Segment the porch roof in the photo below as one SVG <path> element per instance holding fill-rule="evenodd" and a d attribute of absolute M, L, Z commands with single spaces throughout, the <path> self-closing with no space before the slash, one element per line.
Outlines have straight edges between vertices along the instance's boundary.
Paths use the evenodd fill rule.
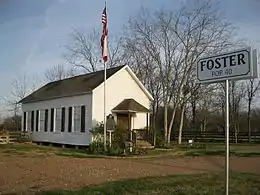
<path fill-rule="evenodd" d="M 137 113 L 139 112 L 144 113 L 150 113 L 150 110 L 145 107 L 133 99 L 131 98 L 129 99 L 125 99 L 114 108 L 113 107 L 112 112 L 116 113 L 121 112 L 126 112 L 130 113 L 128 112 Z"/>

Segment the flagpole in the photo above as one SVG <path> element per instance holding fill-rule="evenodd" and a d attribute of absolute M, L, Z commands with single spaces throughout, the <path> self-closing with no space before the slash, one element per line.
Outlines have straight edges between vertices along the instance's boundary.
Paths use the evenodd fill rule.
<path fill-rule="evenodd" d="M 104 60 L 104 149 L 106 152 L 106 63 Z"/>
<path fill-rule="evenodd" d="M 103 31 L 101 39 L 102 55 L 103 60 L 104 64 L 104 151 L 106 152 L 107 149 L 106 144 L 106 137 L 107 133 L 106 124 L 106 75 L 107 69 L 106 65 L 107 57 L 107 36 L 108 32 L 107 27 L 107 18 L 106 5 L 106 1 L 105 3 L 105 7 L 102 14 L 102 17 Z"/>

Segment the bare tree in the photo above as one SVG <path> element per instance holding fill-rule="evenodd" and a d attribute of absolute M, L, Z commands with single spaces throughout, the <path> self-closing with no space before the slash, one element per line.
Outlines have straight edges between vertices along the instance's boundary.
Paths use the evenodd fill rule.
<path fill-rule="evenodd" d="M 246 82 L 246 97 L 248 106 L 247 107 L 247 118 L 248 134 L 248 142 L 251 143 L 251 113 L 252 109 L 251 109 L 253 101 L 256 95 L 256 94 L 260 87 L 260 81 L 255 79 L 250 79 L 250 80 Z"/>
<path fill-rule="evenodd" d="M 31 76 L 23 75 L 13 80 L 15 81 L 13 81 L 11 84 L 11 92 L 9 96 L 5 96 L 1 97 L 1 99 L 3 103 L 8 109 L 8 111 L 12 113 L 15 117 L 14 116 L 15 120 L 19 117 L 16 116 L 19 114 L 21 114 L 21 107 L 19 103 L 19 101 L 23 99 L 25 97 L 30 93 L 34 91 L 40 84 L 41 83 L 38 77 L 36 76 Z M 18 121 L 14 121 L 15 123 L 16 124 L 17 124 Z M 18 127 L 17 126 L 17 125 L 14 126 Z"/>
<path fill-rule="evenodd" d="M 239 142 L 238 141 L 239 128 L 239 124 L 241 119 L 240 111 L 241 111 L 242 104 L 242 100 L 245 96 L 245 82 L 233 81 L 231 82 L 230 83 L 230 97 L 229 95 L 230 101 L 230 117 L 231 119 L 230 124 L 230 128 L 234 133 L 235 143 Z"/>
<path fill-rule="evenodd" d="M 224 21 L 212 5 L 212 2 L 208 1 L 202 1 L 198 0 L 191 6 L 187 5 L 179 10 L 177 13 L 169 12 L 162 10 L 153 14 L 149 13 L 147 9 L 142 9 L 138 16 L 131 18 L 127 28 L 131 35 L 129 39 L 136 44 L 140 51 L 151 57 L 156 71 L 159 75 L 161 86 L 161 95 L 164 108 L 164 126 L 165 144 L 169 144 L 171 139 L 171 132 L 175 117 L 176 111 L 179 107 L 186 108 L 187 101 L 191 95 L 191 92 L 186 93 L 184 89 L 191 80 L 193 71 L 195 70 L 195 61 L 204 53 L 210 53 L 222 50 L 227 44 L 230 39 L 231 34 L 230 29 L 230 24 Z M 168 108 L 169 106 L 173 108 L 173 112 L 168 123 Z"/>
<path fill-rule="evenodd" d="M 129 22 L 127 27 L 128 37 L 128 43 L 131 43 L 135 45 L 134 49 L 135 53 L 134 52 L 135 56 L 131 56 L 138 59 L 137 63 L 141 65 L 143 64 L 142 58 L 148 56 L 149 58 L 150 64 L 147 65 L 151 66 L 154 74 L 146 75 L 150 76 L 151 82 L 155 76 L 160 84 L 160 92 L 158 92 L 161 96 L 162 101 L 164 108 L 164 120 L 165 138 L 165 142 L 167 142 L 167 130 L 168 124 L 167 120 L 168 112 L 168 106 L 172 96 L 172 90 L 173 85 L 171 76 L 173 72 L 173 56 L 174 52 L 178 45 L 175 40 L 176 36 L 175 36 L 173 31 L 169 30 L 169 24 L 173 25 L 174 21 L 173 13 L 167 13 L 161 12 L 165 15 L 161 15 L 160 20 L 158 20 L 160 13 L 152 14 L 146 9 L 142 9 L 139 14 L 135 17 L 131 18 Z M 140 71 L 141 76 L 146 74 L 147 67 L 144 66 Z"/>
<path fill-rule="evenodd" d="M 45 72 L 45 79 L 47 82 L 51 81 L 51 82 L 53 81 L 62 80 L 62 79 L 71 77 L 76 75 L 76 73 L 75 69 L 71 68 L 67 69 L 62 65 L 58 64 L 59 65 L 54 65 L 48 68 Z"/>
<path fill-rule="evenodd" d="M 136 74 L 137 76 L 145 86 L 152 95 L 154 99 L 151 104 L 152 110 L 152 120 L 151 127 L 153 131 L 154 139 L 153 138 L 154 145 L 156 144 L 157 124 L 157 117 L 159 109 L 159 107 L 161 103 L 161 88 L 160 75 L 159 75 L 155 64 L 156 64 L 153 59 L 146 50 L 143 50 L 139 42 L 134 42 L 136 41 L 131 38 L 126 38 L 123 47 L 125 52 L 124 55 L 125 62 L 129 65 Z"/>
<path fill-rule="evenodd" d="M 74 30 L 71 36 L 72 40 L 69 44 L 65 46 L 66 50 L 67 50 L 64 56 L 67 62 L 71 64 L 75 67 L 78 68 L 84 72 L 92 72 L 103 68 L 104 67 L 101 62 L 101 50 L 100 35 L 95 29 L 89 33 L 87 33 L 78 30 Z M 121 65 L 121 57 L 120 53 L 121 51 L 120 46 L 121 42 L 121 38 L 117 39 L 109 36 L 108 49 L 108 61 L 107 66 L 110 67 Z"/>

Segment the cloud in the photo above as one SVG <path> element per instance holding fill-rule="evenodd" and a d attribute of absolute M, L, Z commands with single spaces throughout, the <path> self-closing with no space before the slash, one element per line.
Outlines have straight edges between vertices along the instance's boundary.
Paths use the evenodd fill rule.
<path fill-rule="evenodd" d="M 30 66 L 31 61 L 33 58 L 35 54 L 36 53 L 39 46 L 43 39 L 47 28 L 48 28 L 49 22 L 49 14 L 51 7 L 49 7 L 44 13 L 44 25 L 42 29 L 40 30 L 39 34 L 38 39 L 34 44 L 30 52 L 27 57 L 25 62 L 25 66 L 22 68 L 26 69 L 29 65 Z"/>

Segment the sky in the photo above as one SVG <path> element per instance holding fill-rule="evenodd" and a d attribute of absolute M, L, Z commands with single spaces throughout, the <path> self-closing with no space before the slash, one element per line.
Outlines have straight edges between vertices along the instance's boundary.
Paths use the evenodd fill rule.
<path fill-rule="evenodd" d="M 11 91 L 11 85 L 14 79 L 22 77 L 24 75 L 34 76 L 42 78 L 46 69 L 52 65 L 64 63 L 63 54 L 66 52 L 64 46 L 70 43 L 72 30 L 75 29 L 81 30 L 88 32 L 94 28 L 101 31 L 101 16 L 104 6 L 104 0 L 21 0 L 0 0 L 0 97 L 8 97 Z M 260 50 L 260 38 L 259 34 L 260 30 L 260 0 L 220 0 L 220 9 L 233 24 L 237 29 L 237 35 L 241 38 L 245 39 L 251 46 Z M 129 16 L 134 15 L 141 7 L 145 7 L 152 11 L 158 9 L 165 8 L 174 10 L 180 8 L 181 0 L 107 0 L 109 32 L 110 35 L 119 36 L 122 31 L 122 25 L 127 22 Z M 3 106 L 0 106 L 0 113 L 4 111 Z"/>

